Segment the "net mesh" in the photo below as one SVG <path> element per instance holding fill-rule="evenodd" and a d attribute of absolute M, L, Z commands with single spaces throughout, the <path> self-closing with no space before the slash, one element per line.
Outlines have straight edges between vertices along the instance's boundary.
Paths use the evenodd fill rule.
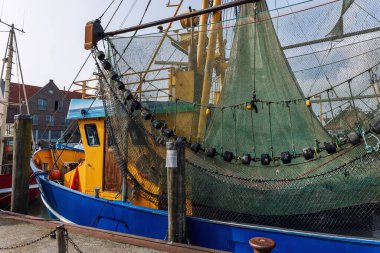
<path fill-rule="evenodd" d="M 186 194 L 188 215 L 221 220 L 305 229 L 316 231 L 354 233 L 350 228 L 372 230 L 379 229 L 375 219 L 379 215 L 380 187 L 380 158 L 377 135 L 367 132 L 369 126 L 378 120 L 379 92 L 378 74 L 380 35 L 378 31 L 380 7 L 376 0 L 358 0 L 354 1 L 336 1 L 318 6 L 313 2 L 269 11 L 266 1 L 246 5 L 224 12 L 219 31 L 223 36 L 227 69 L 224 77 L 223 66 L 224 59 L 217 54 L 212 63 L 211 93 L 210 104 L 199 104 L 204 76 L 195 70 L 193 99 L 181 99 L 170 88 L 170 74 L 191 70 L 191 55 L 188 45 L 198 40 L 197 35 L 191 36 L 191 32 L 172 31 L 163 40 L 153 64 L 159 70 L 145 71 L 163 35 L 141 36 L 108 40 L 110 59 L 130 90 L 135 91 L 136 99 L 142 101 L 143 109 L 165 116 L 167 126 L 178 132 L 179 120 L 187 120 L 189 127 L 187 139 L 194 143 L 201 110 L 210 109 L 205 137 L 199 141 L 204 149 L 215 148 L 218 154 L 213 158 L 207 157 L 204 152 L 193 152 L 189 147 L 186 151 Z M 170 140 L 141 116 L 141 110 L 133 110 L 133 102 L 125 100 L 123 93 L 117 89 L 116 83 L 107 81 L 101 85 L 107 114 L 108 127 L 115 141 L 119 165 L 134 184 L 135 190 L 162 209 L 166 208 L 165 142 Z M 346 135 L 353 131 L 362 136 L 360 144 L 351 145 Z M 338 152 L 331 154 L 324 150 L 324 142 L 338 143 Z M 310 161 L 302 157 L 302 150 L 310 147 L 315 153 Z M 280 160 L 282 152 L 289 152 L 294 159 L 288 165 Z M 273 159 L 267 167 L 260 163 L 261 154 L 267 154 Z M 244 154 L 250 154 L 254 161 L 244 166 L 239 159 Z M 224 151 L 231 151 L 235 158 L 230 162 L 223 161 Z M 305 105 L 305 99 L 311 99 L 311 108 Z M 341 36 L 348 33 L 356 33 L 355 36 Z M 221 90 L 220 99 L 214 96 Z M 340 37 L 332 39 L 331 35 Z"/>

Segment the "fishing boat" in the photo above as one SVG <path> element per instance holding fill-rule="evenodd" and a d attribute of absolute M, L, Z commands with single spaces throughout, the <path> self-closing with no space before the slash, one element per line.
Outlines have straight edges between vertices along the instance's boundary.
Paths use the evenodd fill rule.
<path fill-rule="evenodd" d="M 310 1 L 270 9 L 267 1 L 231 1 L 224 4 L 215 0 L 211 8 L 208 1 L 202 1 L 203 12 L 193 11 L 177 16 L 182 0 L 177 7 L 174 18 L 111 32 L 104 31 L 99 20 L 87 23 L 85 48 L 91 50 L 98 70 L 96 99 L 72 100 L 67 118 L 78 123 L 84 150 L 66 147 L 60 142 L 55 148 L 38 151 L 32 156 L 31 167 L 36 173 L 43 201 L 52 214 L 63 221 L 161 239 L 167 236 L 167 179 L 165 142 L 173 141 L 186 143 L 186 193 L 187 239 L 190 244 L 237 252 L 250 252 L 249 239 L 258 235 L 275 239 L 278 252 L 304 252 L 307 244 L 310 252 L 332 251 L 337 252 L 363 251 L 376 252 L 380 243 L 376 240 L 321 234 L 316 232 L 349 234 L 361 230 L 375 231 L 378 227 L 379 203 L 380 135 L 378 74 L 380 61 L 378 43 L 380 30 L 376 22 L 379 6 L 377 2 L 343 1 L 322 2 Z M 158 33 L 138 36 L 114 37 L 122 33 L 135 31 L 160 24 Z M 357 21 L 361 13 L 366 21 L 352 26 L 346 15 L 353 15 Z M 170 30 L 174 20 L 181 20 L 182 30 Z M 303 24 L 313 31 L 313 41 L 306 37 Z M 106 42 L 107 54 L 100 50 L 101 39 Z M 208 27 L 208 12 L 212 13 Z M 335 19 L 326 17 L 326 13 L 333 15 Z M 293 231 L 299 228 L 310 232 Z M 305 36 L 307 41 L 296 41 Z M 301 23 L 300 19 L 314 21 Z M 284 26 L 289 33 L 282 33 Z M 165 31 L 161 26 L 168 23 Z M 289 32 L 299 32 L 293 36 Z"/>
<path fill-rule="evenodd" d="M 115 164 L 113 151 L 109 146 L 105 124 L 105 111 L 103 105 L 103 101 L 86 99 L 82 100 L 74 99 L 71 103 L 68 118 L 72 120 L 81 120 L 80 131 L 84 139 L 83 150 L 59 144 L 53 149 L 44 149 L 36 151 L 31 162 L 31 168 L 35 171 L 41 193 L 41 199 L 51 215 L 66 223 L 71 223 L 164 240 L 167 238 L 168 224 L 167 211 L 160 210 L 142 194 L 130 187 L 128 191 L 128 202 L 122 201 L 120 192 L 121 178 L 120 171 Z M 205 247 L 236 252 L 253 252 L 248 242 L 251 238 L 258 237 L 270 238 L 275 241 L 278 252 L 304 252 L 306 248 L 311 252 L 320 252 L 327 249 L 333 252 L 377 252 L 380 247 L 380 241 L 373 239 L 352 237 L 301 231 L 272 227 L 253 225 L 243 223 L 225 222 L 219 220 L 199 218 L 190 215 L 187 219 L 187 239 L 190 244 Z M 60 181 L 54 176 L 54 181 L 51 175 L 55 174 L 59 167 L 65 178 Z M 149 181 L 143 180 L 139 182 L 146 187 L 153 187 Z M 106 163 L 105 167 L 91 166 L 102 161 Z M 130 171 L 137 177 L 142 175 L 135 169 Z M 105 179 L 103 188 L 98 188 L 101 179 Z M 55 169 L 44 172 L 42 167 Z M 107 174 L 107 178 L 100 176 Z M 94 195 L 97 190 L 99 195 Z M 115 182 L 112 178 L 120 182 Z"/>

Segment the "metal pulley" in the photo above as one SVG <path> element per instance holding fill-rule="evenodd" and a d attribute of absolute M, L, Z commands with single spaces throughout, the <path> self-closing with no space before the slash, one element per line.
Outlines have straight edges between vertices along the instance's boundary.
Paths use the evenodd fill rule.
<path fill-rule="evenodd" d="M 186 28 L 190 28 L 198 25 L 199 23 L 199 16 L 193 16 L 195 17 L 184 18 L 186 19 L 181 19 L 180 22 L 182 27 L 188 29 Z M 194 9 L 192 9 L 188 12 L 193 12 L 197 10 Z M 187 12 L 182 12 L 184 13 L 180 13 L 182 14 L 186 14 Z"/>

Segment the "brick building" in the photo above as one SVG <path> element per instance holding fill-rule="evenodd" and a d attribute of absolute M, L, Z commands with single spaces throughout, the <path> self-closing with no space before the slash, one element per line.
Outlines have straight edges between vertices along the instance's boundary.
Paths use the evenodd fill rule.
<path fill-rule="evenodd" d="M 25 87 L 25 92 L 28 99 L 29 108 L 32 119 L 33 137 L 36 143 L 41 140 L 50 142 L 54 142 L 58 140 L 66 129 L 68 125 L 66 118 L 71 98 L 82 98 L 81 93 L 75 92 L 69 92 L 64 90 L 60 90 L 52 80 L 48 80 L 50 81 L 43 87 L 28 85 L 24 85 L 16 83 L 11 83 L 10 88 L 9 103 L 7 117 L 8 129 L 10 129 L 14 122 L 14 116 L 21 113 L 26 114 L 27 110 L 23 89 Z M 11 135 L 10 131 L 8 134 Z"/>

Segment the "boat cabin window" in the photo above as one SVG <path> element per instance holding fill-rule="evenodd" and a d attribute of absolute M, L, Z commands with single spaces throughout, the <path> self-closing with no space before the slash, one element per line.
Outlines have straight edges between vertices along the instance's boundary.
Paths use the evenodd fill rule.
<path fill-rule="evenodd" d="M 99 146 L 100 144 L 98 135 L 96 125 L 94 124 L 87 124 L 83 127 L 85 127 L 85 131 L 87 140 L 87 144 L 90 146 Z"/>

